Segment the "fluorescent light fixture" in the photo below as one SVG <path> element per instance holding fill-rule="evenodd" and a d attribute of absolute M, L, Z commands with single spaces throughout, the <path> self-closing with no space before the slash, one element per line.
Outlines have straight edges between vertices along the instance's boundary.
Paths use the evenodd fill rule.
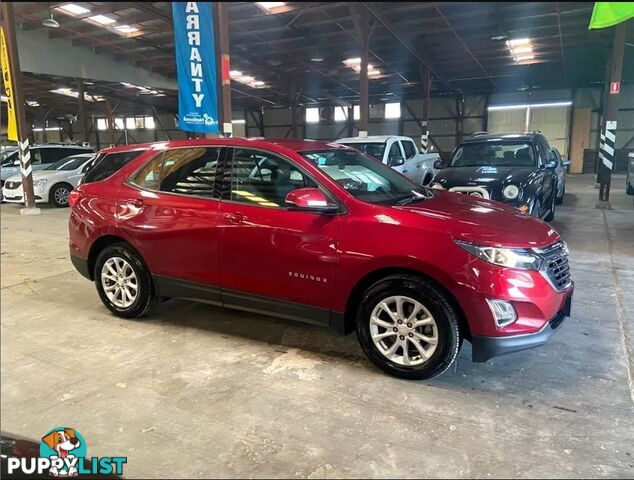
<path fill-rule="evenodd" d="M 320 118 L 319 115 L 319 108 L 306 108 L 305 113 L 305 119 L 306 123 L 319 123 Z"/>
<path fill-rule="evenodd" d="M 55 9 L 59 11 L 73 16 L 77 16 L 85 14 L 90 12 L 90 10 L 76 4 L 70 3 L 55 7 Z"/>
<path fill-rule="evenodd" d="M 26 104 L 31 107 L 35 107 L 40 106 L 39 102 L 32 100 L 28 100 L 27 99 Z"/>
<path fill-rule="evenodd" d="M 526 62 L 534 59 L 535 57 L 532 44 L 530 39 L 526 38 L 518 39 L 508 40 L 506 43 L 509 50 L 515 62 L 518 63 Z"/>
<path fill-rule="evenodd" d="M 347 120 L 347 115 L 344 107 L 338 106 L 336 106 L 334 112 L 334 121 L 337 122 L 343 122 Z"/>
<path fill-rule="evenodd" d="M 65 87 L 61 87 L 50 91 L 50 93 L 53 93 L 70 97 L 78 98 L 80 94 L 76 91 Z M 84 97 L 85 101 L 96 102 L 94 101 L 100 102 L 105 100 L 105 98 L 101 96 L 95 95 L 91 95 L 87 93 L 84 93 Z"/>
<path fill-rule="evenodd" d="M 147 116 L 145 117 L 144 118 L 144 125 L 146 129 L 155 129 L 155 120 L 153 116 Z"/>
<path fill-rule="evenodd" d="M 242 119 L 233 119 L 232 122 L 234 124 L 246 124 L 246 120 Z"/>
<path fill-rule="evenodd" d="M 357 57 L 353 58 L 350 58 L 343 61 L 343 62 L 346 66 L 359 65 L 360 65 L 361 61 L 361 58 Z"/>
<path fill-rule="evenodd" d="M 165 95 L 161 93 L 146 86 L 141 86 L 125 82 L 120 82 L 120 84 L 128 88 L 131 88 L 139 90 L 139 93 L 144 95 L 151 94 L 157 96 L 163 96 Z"/>
<path fill-rule="evenodd" d="M 86 18 L 85 20 L 90 22 L 93 23 L 103 26 L 112 25 L 110 24 L 116 23 L 116 20 L 106 16 L 102 15 L 96 15 Z"/>
<path fill-rule="evenodd" d="M 344 65 L 345 65 L 353 69 L 356 73 L 360 73 L 361 69 L 361 60 L 358 56 L 353 58 L 349 58 L 343 61 Z M 380 71 L 373 66 L 372 64 L 368 64 L 368 77 L 376 78 L 382 75 Z"/>
<path fill-rule="evenodd" d="M 268 13 L 273 13 L 275 10 L 285 6 L 287 4 L 284 2 L 255 2 L 256 5 L 263 10 Z"/>
<path fill-rule="evenodd" d="M 265 82 L 257 79 L 254 77 L 249 75 L 245 75 L 242 71 L 232 70 L 230 73 L 230 78 L 235 81 L 247 85 L 252 88 L 264 88 L 267 86 Z"/>
<path fill-rule="evenodd" d="M 560 107 L 563 106 L 571 106 L 573 102 L 571 101 L 562 101 L 558 102 L 543 103 L 529 104 L 507 105 L 501 105 L 489 106 L 488 111 L 503 110 L 524 109 L 529 108 Z"/>
<path fill-rule="evenodd" d="M 530 45 L 531 42 L 529 38 L 523 38 L 519 39 L 508 40 L 506 44 L 512 47 L 519 46 Z"/>
<path fill-rule="evenodd" d="M 51 131 L 60 131 L 61 129 L 61 127 L 47 127 L 45 128 L 40 127 L 36 128 L 32 128 L 32 131 L 36 132 Z"/>
<path fill-rule="evenodd" d="M 396 103 L 385 103 L 384 119 L 397 119 L 401 117 L 401 106 L 400 101 Z"/>

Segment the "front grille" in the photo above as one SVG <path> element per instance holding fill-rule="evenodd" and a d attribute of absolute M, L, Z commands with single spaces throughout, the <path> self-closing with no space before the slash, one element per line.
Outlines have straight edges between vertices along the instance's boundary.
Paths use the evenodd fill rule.
<path fill-rule="evenodd" d="M 547 277 L 556 290 L 560 291 L 563 290 L 569 286 L 571 282 L 571 278 L 570 269 L 567 252 L 563 243 L 558 243 L 541 251 L 545 260 L 545 265 L 544 270 Z"/>
<path fill-rule="evenodd" d="M 465 186 L 457 186 L 449 188 L 450 192 L 460 193 L 475 197 L 489 199 L 490 195 L 489 191 L 485 187 Z"/>
<path fill-rule="evenodd" d="M 18 181 L 14 182 L 7 181 L 6 183 L 5 181 L 5 188 L 7 188 L 9 190 L 14 190 L 20 187 L 21 186 L 21 182 Z"/>

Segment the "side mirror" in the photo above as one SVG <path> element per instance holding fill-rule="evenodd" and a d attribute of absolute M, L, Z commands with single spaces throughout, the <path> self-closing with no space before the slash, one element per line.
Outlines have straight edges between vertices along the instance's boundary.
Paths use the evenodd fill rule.
<path fill-rule="evenodd" d="M 558 164 L 557 161 L 553 160 L 549 160 L 545 165 L 546 168 L 548 169 L 552 169 L 556 168 Z"/>
<path fill-rule="evenodd" d="M 562 163 L 563 166 L 566 167 L 567 167 L 571 165 L 571 161 L 569 160 L 563 160 Z"/>
<path fill-rule="evenodd" d="M 319 188 L 307 187 L 294 190 L 288 193 L 285 199 L 286 204 L 290 210 L 323 213 L 333 213 L 338 211 L 338 207 L 329 201 L 327 197 Z"/>
<path fill-rule="evenodd" d="M 441 169 L 443 168 L 443 164 L 441 160 L 435 160 L 433 164 L 433 168 L 436 169 Z"/>
<path fill-rule="evenodd" d="M 404 165 L 405 161 L 404 157 L 398 156 L 391 156 L 388 161 L 388 165 L 392 167 L 396 167 Z"/>

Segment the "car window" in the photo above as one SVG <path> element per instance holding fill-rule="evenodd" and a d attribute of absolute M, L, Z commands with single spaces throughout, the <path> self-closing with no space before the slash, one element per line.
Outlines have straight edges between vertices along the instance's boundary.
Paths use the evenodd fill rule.
<path fill-rule="evenodd" d="M 0 156 L 0 165 L 3 166 L 12 166 L 14 162 L 14 161 L 18 159 L 19 152 L 16 150 L 11 150 L 9 151 L 3 152 Z"/>
<path fill-rule="evenodd" d="M 233 154 L 230 182 L 231 186 L 229 196 L 231 200 L 249 204 L 270 207 L 285 208 L 285 199 L 287 194 L 296 189 L 311 186 L 317 187 L 315 182 L 301 172 L 297 167 L 286 160 L 267 152 L 253 149 L 235 148 Z"/>
<path fill-rule="evenodd" d="M 530 143 L 521 141 L 486 141 L 484 142 L 470 142 L 460 145 L 454 152 L 451 159 L 450 166 L 455 167 L 494 166 L 535 166 L 535 158 L 534 151 Z"/>
<path fill-rule="evenodd" d="M 208 197 L 217 197 L 215 190 L 216 174 L 222 147 L 194 147 L 170 150 L 164 153 L 160 175 L 160 191 L 188 195 Z M 155 177 L 159 175 L 156 163 L 145 172 L 147 181 L 153 182 Z"/>
<path fill-rule="evenodd" d="M 65 171 L 75 170 L 86 162 L 87 158 L 83 156 L 69 156 L 47 166 L 45 170 L 67 170 Z"/>
<path fill-rule="evenodd" d="M 32 149 L 30 150 L 31 154 L 31 163 L 35 165 L 37 164 L 41 164 L 42 162 L 42 153 L 41 149 Z M 19 160 L 19 156 L 15 158 L 15 160 Z"/>
<path fill-rule="evenodd" d="M 91 168 L 89 168 L 82 180 L 82 184 L 95 182 L 103 180 L 109 177 L 118 171 L 124 166 L 144 152 L 144 150 L 135 150 L 133 151 L 128 151 L 115 153 L 111 153 L 100 156 L 96 159 Z"/>
<path fill-rule="evenodd" d="M 378 160 L 382 162 L 384 152 L 386 147 L 386 143 L 384 142 L 380 143 L 376 142 L 370 142 L 368 143 L 348 143 L 344 144 Z"/>
<path fill-rule="evenodd" d="M 159 190 L 160 176 L 163 163 L 164 153 L 162 152 L 156 156 L 145 165 L 143 167 L 132 179 L 132 183 L 142 188 L 150 190 Z"/>
<path fill-rule="evenodd" d="M 398 141 L 394 141 L 391 146 L 389 152 L 388 158 L 397 157 L 402 157 L 402 155 L 401 151 L 399 147 L 399 143 Z"/>
<path fill-rule="evenodd" d="M 77 150 L 62 148 L 41 148 L 41 163 L 46 164 L 54 163 L 61 159 L 65 158 L 73 154 L 79 153 L 79 151 Z"/>
<path fill-rule="evenodd" d="M 405 159 L 409 159 L 413 158 L 416 154 L 416 150 L 415 145 L 412 141 L 406 140 L 402 140 L 401 143 L 403 147 L 405 154 Z"/>

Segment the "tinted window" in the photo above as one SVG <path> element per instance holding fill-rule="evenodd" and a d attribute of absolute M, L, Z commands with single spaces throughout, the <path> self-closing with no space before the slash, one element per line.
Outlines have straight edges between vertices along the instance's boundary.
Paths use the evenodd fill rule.
<path fill-rule="evenodd" d="M 392 204 L 412 198 L 423 199 L 434 195 L 431 190 L 417 185 L 388 167 L 356 152 L 335 149 L 300 153 L 306 158 L 313 163 L 323 172 L 343 187 L 348 192 L 361 200 L 371 203 L 385 203 Z"/>
<path fill-rule="evenodd" d="M 14 162 L 14 161 L 18 159 L 19 152 L 16 150 L 9 150 L 11 151 L 6 151 L 0 154 L 0 164 L 3 166 L 12 166 Z"/>
<path fill-rule="evenodd" d="M 177 149 L 165 152 L 160 173 L 160 191 L 190 195 L 209 197 L 215 197 L 215 181 L 217 168 L 222 148 L 218 147 L 208 147 L 206 148 L 187 148 Z M 158 175 L 156 162 L 146 173 L 146 181 L 152 183 Z"/>
<path fill-rule="evenodd" d="M 284 208 L 286 195 L 295 189 L 316 185 L 313 181 L 300 172 L 298 168 L 287 161 L 270 153 L 257 150 L 236 148 L 233 153 L 230 199 L 234 201 L 269 207 L 277 207 Z"/>
<path fill-rule="evenodd" d="M 149 162 L 133 177 L 132 182 L 142 188 L 152 190 L 159 190 L 160 176 L 163 160 L 163 152 L 155 157 Z"/>
<path fill-rule="evenodd" d="M 525 142 L 507 141 L 490 141 L 488 142 L 471 142 L 460 145 L 454 152 L 451 159 L 450 166 L 455 167 L 488 166 L 535 166 L 535 158 L 534 151 L 530 143 Z"/>
<path fill-rule="evenodd" d="M 42 149 L 31 149 L 31 163 L 35 165 L 43 163 L 42 160 Z M 15 160 L 19 160 L 19 156 L 18 158 L 17 156 Z"/>
<path fill-rule="evenodd" d="M 83 184 L 95 182 L 103 180 L 109 177 L 118 171 L 124 166 L 144 152 L 145 151 L 140 150 L 115 153 L 111 153 L 97 158 L 94 164 L 87 172 L 82 181 Z"/>
<path fill-rule="evenodd" d="M 41 153 L 42 163 L 47 164 L 55 162 L 59 160 L 67 157 L 74 154 L 81 153 L 85 153 L 82 151 L 77 149 L 59 148 L 40 148 Z"/>
<path fill-rule="evenodd" d="M 390 148 L 389 154 L 389 158 L 398 157 L 402 157 L 402 155 L 401 151 L 399 147 L 399 143 L 400 142 L 397 141 L 393 142 Z"/>
<path fill-rule="evenodd" d="M 416 155 L 416 150 L 415 145 L 412 141 L 402 140 L 401 143 L 403 147 L 405 154 L 406 159 L 410 159 Z"/>

